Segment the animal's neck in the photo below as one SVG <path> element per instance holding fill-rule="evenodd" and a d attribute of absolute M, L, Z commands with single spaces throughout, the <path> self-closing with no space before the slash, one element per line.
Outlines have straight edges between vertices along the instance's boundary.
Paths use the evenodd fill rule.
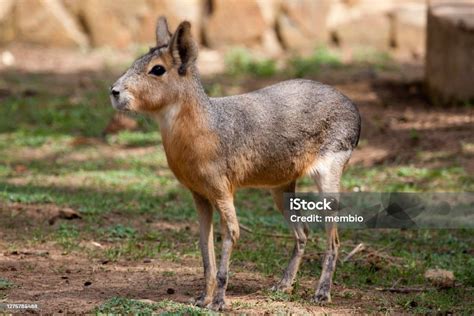
<path fill-rule="evenodd" d="M 155 117 L 158 122 L 162 135 L 169 135 L 172 131 L 179 114 L 186 104 L 180 103 L 169 104 L 158 113 Z"/>
<path fill-rule="evenodd" d="M 209 107 L 210 101 L 197 77 L 192 82 L 192 88 L 189 88 L 180 95 L 179 101 L 168 105 L 162 108 L 160 112 L 156 114 L 156 118 L 159 124 L 162 135 L 162 137 L 169 137 L 176 133 L 176 127 L 192 128 L 194 130 L 198 130 L 203 126 L 205 119 L 206 111 Z M 198 77 L 194 73 L 193 76 Z"/>
<path fill-rule="evenodd" d="M 177 178 L 188 187 L 198 191 L 200 187 L 194 180 L 195 175 L 199 170 L 200 166 L 209 161 L 215 159 L 218 143 L 217 136 L 211 130 L 209 124 L 209 119 L 210 102 L 203 89 L 201 95 L 183 96 L 179 103 L 169 105 L 161 110 L 157 117 L 161 131 L 162 141 L 169 166 Z"/>

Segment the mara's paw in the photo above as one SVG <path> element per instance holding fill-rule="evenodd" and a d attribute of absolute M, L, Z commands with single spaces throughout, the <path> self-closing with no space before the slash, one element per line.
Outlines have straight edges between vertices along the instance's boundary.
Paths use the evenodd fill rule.
<path fill-rule="evenodd" d="M 270 291 L 275 292 L 281 292 L 289 294 L 291 294 L 293 287 L 292 286 L 282 282 L 278 282 L 278 283 L 271 287 L 270 290 Z"/>
<path fill-rule="evenodd" d="M 208 308 L 214 311 L 223 311 L 227 310 L 228 306 L 226 302 L 226 300 L 222 299 L 214 299 L 214 300 L 209 306 L 208 304 Z"/>
<path fill-rule="evenodd" d="M 194 300 L 194 305 L 198 307 L 202 307 L 202 308 L 206 307 L 210 304 L 212 299 L 210 296 L 206 296 L 205 294 L 202 294 Z"/>
<path fill-rule="evenodd" d="M 327 303 L 331 303 L 331 296 L 329 292 L 319 291 L 317 291 L 313 299 L 313 302 L 319 305 L 323 305 Z"/>

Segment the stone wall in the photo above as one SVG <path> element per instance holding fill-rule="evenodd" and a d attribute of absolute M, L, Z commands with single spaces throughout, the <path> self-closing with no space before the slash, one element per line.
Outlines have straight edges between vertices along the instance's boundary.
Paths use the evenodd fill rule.
<path fill-rule="evenodd" d="M 202 45 L 212 48 L 219 48 L 236 45 L 244 45 L 248 47 L 260 49 L 269 54 L 278 54 L 283 51 L 302 51 L 310 49 L 319 44 L 336 45 L 345 47 L 370 46 L 384 50 L 398 50 L 414 56 L 423 55 L 426 18 L 426 0 L 0 0 L 0 44 L 15 42 L 23 42 L 57 47 L 97 47 L 108 46 L 116 48 L 124 48 L 135 43 L 151 44 L 154 38 L 154 24 L 158 15 L 167 16 L 173 29 L 181 20 L 186 19 L 192 22 L 194 35 Z"/>

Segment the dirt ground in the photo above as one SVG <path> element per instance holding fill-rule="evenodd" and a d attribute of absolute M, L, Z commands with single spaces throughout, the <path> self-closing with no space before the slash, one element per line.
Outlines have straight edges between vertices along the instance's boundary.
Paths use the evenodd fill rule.
<path fill-rule="evenodd" d="M 19 288 L 10 292 L 8 298 L 8 303 L 21 302 L 33 302 L 38 305 L 41 313 L 81 313 L 92 310 L 101 303 L 114 296 L 156 302 L 167 299 L 186 304 L 190 304 L 199 293 L 204 280 L 201 276 L 200 259 L 184 259 L 178 264 L 160 261 L 155 259 L 142 262 L 93 262 L 78 255 L 63 255 L 52 247 L 37 249 L 32 252 L 27 250 L 13 253 L 4 253 L 1 257 L 0 270 L 3 276 L 18 284 Z M 381 300 L 389 299 L 388 295 L 384 295 L 380 292 L 372 292 L 362 291 L 358 292 L 355 299 L 347 299 L 342 296 L 345 290 L 344 285 L 335 285 L 333 291 L 337 306 L 319 307 L 308 304 L 271 301 L 265 293 L 272 285 L 274 281 L 251 273 L 234 273 L 228 291 L 228 298 L 236 308 L 232 308 L 231 313 L 269 314 L 280 312 L 295 314 L 328 313 L 356 313 L 363 310 L 367 304 L 377 298 Z M 309 299 L 314 286 L 313 282 L 308 281 L 301 284 Z M 167 276 L 170 270 L 174 275 Z"/>
<path fill-rule="evenodd" d="M 0 303 L 38 303 L 39 310 L 29 309 L 30 313 L 71 313 L 81 314 L 94 308 L 111 297 L 118 296 L 155 302 L 165 299 L 188 304 L 198 295 L 203 282 L 200 256 L 184 256 L 175 262 L 156 258 L 110 261 L 99 258 L 91 259 L 82 253 L 65 251 L 54 242 L 39 243 L 29 242 L 35 233 L 54 224 L 69 221 L 85 225 L 80 218 L 75 218 L 74 210 L 51 204 L 36 204 L 0 202 L 0 221 L 4 230 L 0 232 L 0 278 L 11 280 L 15 284 L 4 297 L 0 296 Z M 337 69 L 321 73 L 315 78 L 334 85 L 357 103 L 363 118 L 363 127 L 360 147 L 354 153 L 351 164 L 371 168 L 382 165 L 392 166 L 409 162 L 416 167 L 430 167 L 443 168 L 451 165 L 454 158 L 470 175 L 474 174 L 474 148 L 462 145 L 472 143 L 474 134 L 474 112 L 472 107 L 460 107 L 440 108 L 430 106 L 422 92 L 422 65 L 402 65 L 399 72 L 382 71 Z M 367 313 L 367 306 L 375 303 L 390 306 L 390 312 L 406 312 L 389 303 L 395 299 L 389 294 L 374 288 L 364 289 L 347 288 L 342 283 L 334 284 L 333 295 L 334 303 L 323 307 L 301 302 L 288 302 L 269 299 L 267 291 L 280 276 L 266 277 L 258 273 L 238 271 L 232 274 L 227 297 L 232 303 L 232 313 L 271 314 L 275 313 L 318 314 Z M 55 63 L 45 62 L 42 68 L 31 60 L 50 60 L 38 51 L 26 51 L 19 48 L 13 48 L 18 60 L 26 60 L 15 71 L 47 72 L 49 77 L 54 82 L 58 65 L 65 65 L 59 73 L 95 70 L 103 65 L 101 57 L 93 56 L 78 69 L 68 69 L 75 59 L 85 57 L 65 52 L 53 57 L 60 60 Z M 155 228 L 163 231 L 186 231 L 197 236 L 197 224 L 192 221 L 162 222 Z M 248 79 L 240 83 L 238 92 L 252 90 L 280 80 L 279 76 L 269 79 Z M 142 219 L 131 218 L 123 214 L 108 214 L 108 223 L 126 223 L 137 221 L 134 227 L 140 227 Z M 300 292 L 309 300 L 313 292 L 316 276 L 310 280 L 302 280 Z M 71 86 L 91 85 L 86 71 L 85 75 L 70 76 Z M 224 87 L 235 87 L 234 79 L 213 77 L 208 75 L 205 82 L 218 82 Z M 96 243 L 88 241 L 84 246 L 92 249 L 108 247 L 107 243 Z M 117 155 L 129 155 L 134 148 L 123 148 L 113 151 Z M 108 146 L 98 143 L 97 148 L 99 153 L 107 154 Z M 422 158 L 413 159 L 420 151 L 424 153 Z"/>
<path fill-rule="evenodd" d="M 178 262 L 146 258 L 139 261 L 121 260 L 112 262 L 106 259 L 91 259 L 80 253 L 61 250 L 55 242 L 43 243 L 39 246 L 31 247 L 26 240 L 24 249 L 9 250 L 9 243 L 21 241 L 35 229 L 47 230 L 51 223 L 51 219 L 66 220 L 60 214 L 70 214 L 73 210 L 49 204 L 2 204 L 0 206 L 3 227 L 11 223 L 10 227 L 0 233 L 0 275 L 16 284 L 8 293 L 6 303 L 33 303 L 38 305 L 39 310 L 29 309 L 25 311 L 32 313 L 50 314 L 55 313 L 82 314 L 86 311 L 90 311 L 112 297 L 125 297 L 150 303 L 167 300 L 190 305 L 201 291 L 204 280 L 202 274 L 201 261 L 198 256 L 186 256 L 179 258 Z M 316 278 L 301 281 L 299 291 L 308 302 L 295 302 L 279 301 L 268 297 L 268 290 L 279 280 L 279 274 L 269 278 L 250 271 L 244 272 L 233 272 L 227 294 L 232 307 L 228 312 L 238 314 L 273 314 L 277 313 L 300 314 L 343 314 L 364 312 L 369 304 L 378 301 L 389 306 L 394 299 L 390 293 L 376 290 L 359 290 L 336 283 L 333 288 L 333 298 L 337 303 L 326 306 L 316 306 L 310 303 L 314 290 Z M 153 226 L 161 231 L 185 231 L 198 236 L 197 225 L 193 222 L 168 223 L 161 222 Z M 86 248 L 107 248 L 109 244 L 87 241 L 81 245 Z M 110 217 L 110 222 L 126 222 L 132 219 L 116 214 Z M 145 219 L 133 219 L 135 227 L 145 226 Z M 9 216 L 15 220 L 7 221 Z"/>

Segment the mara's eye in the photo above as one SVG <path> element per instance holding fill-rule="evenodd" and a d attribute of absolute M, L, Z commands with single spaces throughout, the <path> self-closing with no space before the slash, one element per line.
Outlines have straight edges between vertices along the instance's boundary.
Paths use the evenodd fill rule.
<path fill-rule="evenodd" d="M 154 76 L 159 76 L 163 75 L 166 71 L 164 67 L 161 65 L 155 65 L 149 72 L 149 74 L 156 75 Z"/>

